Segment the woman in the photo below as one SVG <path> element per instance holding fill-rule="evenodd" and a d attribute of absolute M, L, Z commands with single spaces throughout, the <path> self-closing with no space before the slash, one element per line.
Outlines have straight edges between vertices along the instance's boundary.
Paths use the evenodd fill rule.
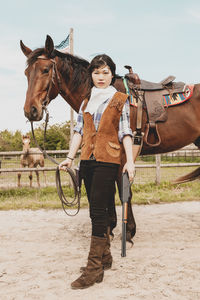
<path fill-rule="evenodd" d="M 132 150 L 132 132 L 129 125 L 129 103 L 127 99 L 127 95 L 119 92 L 112 85 L 115 79 L 115 72 L 116 66 L 109 56 L 103 54 L 95 57 L 91 62 L 89 68 L 89 72 L 91 79 L 91 91 L 89 99 L 84 100 L 79 111 L 77 123 L 68 156 L 60 165 L 60 169 L 71 166 L 77 151 L 82 143 L 81 155 L 80 170 L 86 189 L 89 203 L 92 228 L 91 242 L 87 266 L 82 268 L 83 274 L 70 285 L 74 289 L 83 289 L 103 280 L 104 270 L 112 267 L 112 258 L 110 250 L 109 231 L 109 220 L 108 207 L 114 204 L 115 185 L 121 160 L 122 144 L 126 154 L 126 163 L 122 172 L 128 171 L 129 179 L 132 182 L 134 173 L 134 166 Z"/>

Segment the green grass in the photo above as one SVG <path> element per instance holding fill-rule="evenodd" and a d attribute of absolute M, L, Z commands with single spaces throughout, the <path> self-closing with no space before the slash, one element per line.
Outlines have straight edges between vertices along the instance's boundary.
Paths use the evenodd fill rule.
<path fill-rule="evenodd" d="M 200 199 L 200 194 L 199 181 L 195 181 L 195 182 L 186 183 L 177 185 L 174 185 L 167 182 L 163 182 L 159 185 L 152 183 L 141 185 L 137 185 L 133 186 L 132 191 L 133 189 L 133 198 L 132 203 L 143 204 L 164 203 L 168 203 L 182 201 L 199 201 Z"/>
<path fill-rule="evenodd" d="M 151 183 L 146 184 L 142 185 L 136 184 L 132 186 L 133 195 L 132 202 L 134 204 L 143 204 L 166 203 L 174 202 L 179 201 L 200 201 L 200 194 L 199 181 L 194 181 L 196 182 L 192 182 L 179 185 L 173 185 L 169 183 L 164 182 L 159 185 Z M 23 187 L 25 188 L 20 188 L 4 189 L 0 191 L 0 210 L 21 209 L 30 209 L 34 210 L 41 209 L 57 209 L 61 208 L 61 203 L 59 198 L 55 187 L 51 187 L 41 188 L 42 189 Z M 83 185 L 82 187 L 81 207 L 87 207 L 87 199 L 85 189 Z M 73 194 L 71 188 L 65 186 L 65 194 L 68 199 L 72 200 Z M 119 205 L 120 203 L 119 196 L 117 192 L 116 197 L 116 204 Z"/>

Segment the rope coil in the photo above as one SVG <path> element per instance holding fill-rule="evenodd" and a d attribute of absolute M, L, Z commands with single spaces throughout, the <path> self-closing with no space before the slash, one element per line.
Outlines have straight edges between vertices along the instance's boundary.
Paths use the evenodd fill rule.
<path fill-rule="evenodd" d="M 72 201 L 68 201 L 65 196 L 63 190 L 61 182 L 59 166 L 57 166 L 56 173 L 56 182 L 57 192 L 59 197 L 61 201 L 62 207 L 65 213 L 69 216 L 73 216 L 77 215 L 80 209 L 81 188 L 80 187 L 77 179 L 75 174 L 72 169 L 67 167 L 65 168 L 66 172 L 70 175 L 73 185 L 74 193 L 74 198 Z M 43 153 L 44 157 L 48 159 L 54 163 L 54 164 L 59 165 L 59 164 L 55 159 L 48 155 L 45 148 L 46 136 L 47 127 L 49 119 L 49 113 L 46 107 L 46 106 L 42 108 L 44 108 L 46 115 L 45 122 L 45 126 L 43 140 L 43 150 L 41 147 L 38 143 L 34 133 L 33 122 L 31 122 L 31 128 L 33 139 L 36 145 L 40 150 Z M 73 214 L 68 213 L 66 209 L 75 207 L 76 205 L 77 207 L 77 211 Z"/>

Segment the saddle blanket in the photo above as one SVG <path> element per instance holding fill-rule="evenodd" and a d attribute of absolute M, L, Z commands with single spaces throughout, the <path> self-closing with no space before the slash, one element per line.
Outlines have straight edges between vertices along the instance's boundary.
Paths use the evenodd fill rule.
<path fill-rule="evenodd" d="M 187 85 L 184 92 L 182 93 L 175 93 L 171 95 L 163 95 L 162 98 L 164 106 L 167 107 L 177 105 L 182 103 L 188 100 L 192 97 L 193 93 L 194 85 Z M 135 99 L 135 97 L 131 95 L 130 100 L 130 104 L 136 107 L 137 107 L 136 97 Z"/>

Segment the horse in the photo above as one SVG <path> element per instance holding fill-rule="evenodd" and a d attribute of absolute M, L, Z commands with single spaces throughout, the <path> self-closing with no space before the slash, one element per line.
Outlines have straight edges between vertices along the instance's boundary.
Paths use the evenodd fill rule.
<path fill-rule="evenodd" d="M 62 53 L 54 48 L 54 43 L 51 37 L 47 35 L 44 48 L 38 48 L 33 51 L 20 41 L 20 46 L 22 51 L 27 58 L 27 67 L 25 71 L 28 82 L 28 86 L 24 108 L 24 115 L 31 121 L 40 121 L 43 117 L 44 110 L 47 105 L 60 94 L 77 113 L 88 92 L 89 84 L 88 67 L 90 63 L 86 60 L 72 55 L 68 53 Z M 192 97 L 181 105 L 168 107 L 168 118 L 166 122 L 160 123 L 158 125 L 161 141 L 160 145 L 154 147 L 147 144 L 143 143 L 140 154 L 144 155 L 164 153 L 177 150 L 189 144 L 193 143 L 200 148 L 200 120 L 199 116 L 200 110 L 200 84 L 195 84 Z M 129 198 L 128 207 L 127 240 L 132 238 L 135 234 L 136 230 L 136 226 L 131 205 L 131 200 Z M 130 105 L 130 123 L 133 133 L 136 127 L 137 108 Z M 200 176 L 200 167 L 197 170 L 181 178 L 179 182 L 184 181 L 192 180 Z M 115 80 L 114 85 L 119 92 L 127 93 L 122 78 L 120 77 Z M 142 131 L 144 131 L 148 118 L 146 110 L 143 109 L 142 120 Z M 112 230 L 116 225 L 116 213 L 112 211 L 111 216 L 113 223 Z M 118 180 L 118 189 L 120 185 Z"/>
<path fill-rule="evenodd" d="M 20 158 L 20 167 L 22 168 L 26 167 L 31 168 L 35 168 L 39 165 L 40 167 L 44 167 L 44 157 L 40 150 L 37 148 L 30 148 L 30 136 L 28 135 L 23 135 L 22 137 L 23 149 L 23 153 Z M 40 171 L 36 170 L 37 181 L 38 187 L 40 187 L 39 176 L 39 172 Z M 18 187 L 20 187 L 21 172 L 19 172 L 18 175 Z M 32 171 L 30 171 L 29 180 L 30 178 L 30 187 L 32 187 Z M 46 175 L 44 171 L 43 172 L 45 181 L 45 186 L 46 184 Z"/>

